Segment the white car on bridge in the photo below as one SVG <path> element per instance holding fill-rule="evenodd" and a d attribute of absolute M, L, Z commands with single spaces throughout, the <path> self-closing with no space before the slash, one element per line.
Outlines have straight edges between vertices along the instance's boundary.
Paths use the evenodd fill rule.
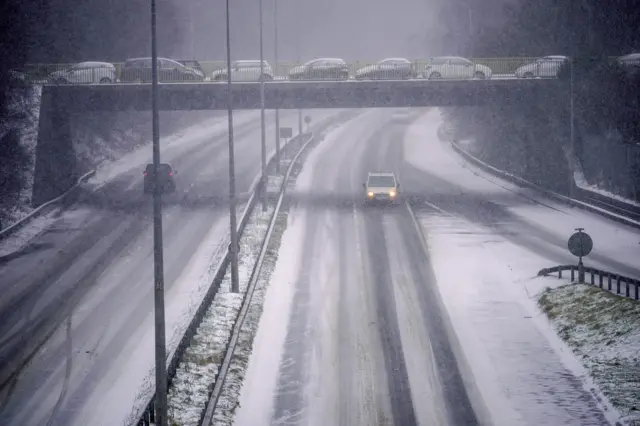
<path fill-rule="evenodd" d="M 51 83 L 62 84 L 104 84 L 113 83 L 117 81 L 115 66 L 110 63 L 102 62 L 89 61 L 79 63 L 69 68 L 51 73 L 48 78 Z"/>
<path fill-rule="evenodd" d="M 417 71 L 425 78 L 430 79 L 455 79 L 459 80 L 470 79 L 489 79 L 492 75 L 492 70 L 487 66 L 475 63 L 466 58 L 451 56 L 444 56 L 440 57 L 433 57 Z"/>
<path fill-rule="evenodd" d="M 541 58 L 532 63 L 524 65 L 516 69 L 515 74 L 516 78 L 552 78 L 557 77 L 558 72 L 562 66 L 564 64 L 568 61 L 568 57 L 559 55 L 549 55 Z"/>
<path fill-rule="evenodd" d="M 263 61 L 262 71 L 260 60 L 239 60 L 233 62 L 231 66 L 231 81 L 260 81 L 261 71 L 264 73 L 264 81 L 270 81 L 274 79 L 274 74 L 271 66 L 267 61 Z M 227 81 L 227 70 L 226 67 L 214 71 L 211 75 L 211 81 Z"/>

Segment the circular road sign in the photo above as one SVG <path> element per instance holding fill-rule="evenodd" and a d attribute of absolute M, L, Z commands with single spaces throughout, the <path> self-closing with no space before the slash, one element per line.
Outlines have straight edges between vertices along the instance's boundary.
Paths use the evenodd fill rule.
<path fill-rule="evenodd" d="M 592 251 L 593 247 L 593 241 L 591 237 L 587 234 L 583 232 L 576 232 L 569 238 L 568 243 L 568 247 L 570 252 L 577 257 L 581 257 L 586 256 Z"/>
<path fill-rule="evenodd" d="M 311 117 L 307 115 L 308 116 L 305 116 L 304 120 L 306 124 L 308 124 L 312 121 Z"/>

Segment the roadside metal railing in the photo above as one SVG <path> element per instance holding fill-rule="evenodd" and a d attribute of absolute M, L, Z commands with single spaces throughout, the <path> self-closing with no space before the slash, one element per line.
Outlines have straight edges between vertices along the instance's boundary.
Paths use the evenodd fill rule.
<path fill-rule="evenodd" d="M 317 64 L 306 66 L 302 63 L 290 62 L 266 63 L 262 72 L 259 66 L 233 63 L 231 79 L 238 82 L 260 81 L 262 76 L 265 81 L 280 80 L 323 80 L 368 79 L 379 80 L 426 79 L 433 80 L 450 79 L 525 78 L 555 78 L 559 67 L 557 62 L 541 61 L 535 57 L 517 57 L 513 58 L 483 58 L 417 59 L 404 62 L 381 63 L 380 61 L 352 61 L 341 67 L 328 64 Z M 123 63 L 105 63 L 87 62 L 78 64 L 28 64 L 19 70 L 14 70 L 13 75 L 28 84 L 112 84 L 147 83 L 151 81 L 151 68 L 125 66 Z M 226 63 L 221 61 L 191 61 L 180 61 L 186 65 L 168 67 L 162 62 L 159 69 L 159 81 L 167 83 L 190 82 L 215 82 L 226 81 L 227 75 Z"/>
<path fill-rule="evenodd" d="M 168 385 L 169 388 L 176 374 L 180 362 L 183 358 L 184 354 L 195 334 L 213 300 L 217 293 L 221 283 L 225 276 L 230 263 L 230 254 L 228 249 L 223 258 L 219 263 L 211 285 L 200 304 L 174 351 L 169 353 L 169 361 L 167 369 Z M 243 212 L 238 224 L 238 239 L 242 238 L 243 233 L 252 214 L 254 208 L 259 201 L 261 192 L 267 189 L 262 187 L 262 181 L 258 180 L 251 194 L 248 202 Z M 155 420 L 155 391 L 146 406 L 141 416 L 138 421 L 137 426 L 148 426 L 154 424 Z M 312 137 L 312 134 L 307 133 L 292 138 L 286 146 L 298 144 L 301 136 L 305 140 Z M 272 158 L 270 162 L 272 167 L 274 158 Z"/>
<path fill-rule="evenodd" d="M 611 220 L 636 228 L 640 228 L 640 209 L 637 205 L 600 194 L 578 187 L 574 184 L 574 198 L 549 190 L 515 175 L 496 168 L 477 158 L 465 149 L 455 140 L 449 140 L 452 148 L 466 160 L 488 173 L 506 180 L 520 186 L 532 189 L 549 198 L 567 205 L 579 208 L 606 217 Z"/>
<path fill-rule="evenodd" d="M 585 277 L 590 277 L 589 281 L 591 285 L 596 285 L 600 288 L 620 296 L 624 296 L 636 300 L 640 300 L 640 280 L 618 274 L 616 274 L 591 267 L 583 266 Z M 560 265 L 543 269 L 538 272 L 537 276 L 548 276 L 552 274 L 557 273 L 558 278 L 563 278 L 563 272 L 570 271 L 570 278 L 572 282 L 576 280 L 576 274 L 579 273 L 579 267 L 576 265 Z"/>
<path fill-rule="evenodd" d="M 202 301 L 174 351 L 169 353 L 169 360 L 167 372 L 169 388 L 176 374 L 179 364 L 216 294 L 229 266 L 230 258 L 228 251 L 219 263 L 211 286 Z M 241 238 L 253 211 L 260 199 L 261 191 L 268 190 L 261 185 L 261 180 L 257 180 L 247 205 L 238 224 L 238 238 Z M 281 155 L 291 148 L 296 154 L 294 158 L 298 158 L 300 153 L 304 151 L 314 137 L 314 133 L 308 132 L 290 139 L 281 149 Z M 155 391 L 148 399 L 145 407 L 138 418 L 137 426 L 149 426 L 155 423 Z M 349 113 L 340 115 L 338 119 L 331 117 L 325 119 L 314 126 L 320 134 L 330 126 L 350 119 L 359 114 L 358 110 Z M 274 154 L 267 163 L 267 170 L 275 170 L 277 156 Z M 287 171 L 287 177 L 296 162 L 292 161 Z M 284 191 L 285 186 L 281 186 L 280 192 Z M 256 267 L 255 265 L 252 277 L 255 273 Z M 246 300 L 249 289 L 245 295 Z M 226 346 L 229 348 L 230 341 Z M 285 178 L 283 185 L 287 182 Z"/>
<path fill-rule="evenodd" d="M 44 203 L 36 208 L 29 214 L 20 220 L 7 227 L 0 230 L 0 241 L 7 239 L 31 222 L 35 218 L 42 216 L 59 206 L 69 198 L 79 191 L 81 185 L 97 174 L 95 169 L 86 173 L 79 177 L 75 185 L 59 196 L 49 201 Z"/>

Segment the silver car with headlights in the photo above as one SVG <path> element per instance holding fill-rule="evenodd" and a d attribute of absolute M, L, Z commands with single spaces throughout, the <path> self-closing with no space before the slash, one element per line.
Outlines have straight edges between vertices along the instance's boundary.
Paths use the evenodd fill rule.
<path fill-rule="evenodd" d="M 400 185 L 393 172 L 383 171 L 376 172 L 368 172 L 367 181 L 363 183 L 363 187 L 365 190 L 365 205 L 382 204 L 396 204 L 398 199 Z"/>

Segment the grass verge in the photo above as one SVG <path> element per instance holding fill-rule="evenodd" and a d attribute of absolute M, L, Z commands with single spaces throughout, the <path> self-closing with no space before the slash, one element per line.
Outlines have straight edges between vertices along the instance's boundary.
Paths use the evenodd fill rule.
<path fill-rule="evenodd" d="M 538 305 L 546 315 L 559 336 L 571 349 L 587 370 L 598 387 L 622 416 L 621 421 L 628 425 L 640 426 L 640 302 L 618 296 L 594 286 L 583 284 L 569 284 L 552 289 L 548 288 L 538 295 Z"/>

